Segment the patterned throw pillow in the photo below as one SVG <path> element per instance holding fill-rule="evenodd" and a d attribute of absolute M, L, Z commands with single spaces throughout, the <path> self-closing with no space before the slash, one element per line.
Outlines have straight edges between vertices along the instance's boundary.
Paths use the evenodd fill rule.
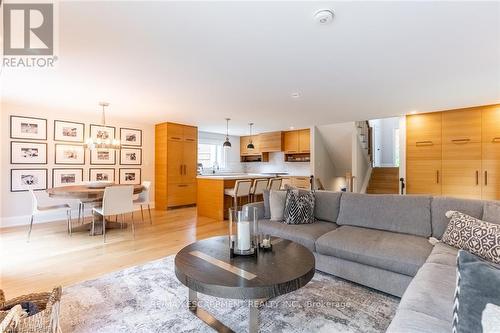
<path fill-rule="evenodd" d="M 500 225 L 482 221 L 462 213 L 454 211 L 450 211 L 445 214 L 451 219 L 443 236 L 442 241 L 447 244 L 460 249 L 466 250 L 480 257 L 495 263 L 500 264 Z"/>
<path fill-rule="evenodd" d="M 465 251 L 459 250 L 457 257 L 457 281 L 454 300 L 452 333 L 489 332 L 498 332 L 498 325 L 495 325 L 495 320 L 500 323 L 500 317 L 495 314 L 495 309 L 500 309 L 500 289 L 492 287 L 500 284 L 500 266 L 490 263 L 475 256 Z"/>
<path fill-rule="evenodd" d="M 315 199 L 313 191 L 304 191 L 293 189 L 288 189 L 287 192 L 284 216 L 286 224 L 309 224 L 314 222 L 314 213 Z"/>

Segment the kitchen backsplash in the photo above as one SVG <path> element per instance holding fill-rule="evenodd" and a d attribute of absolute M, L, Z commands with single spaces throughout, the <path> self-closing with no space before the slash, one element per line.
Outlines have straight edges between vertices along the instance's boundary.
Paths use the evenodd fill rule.
<path fill-rule="evenodd" d="M 241 163 L 243 170 L 241 171 L 248 173 L 276 172 L 286 172 L 291 175 L 298 176 L 311 176 L 311 164 L 308 162 L 284 162 L 284 152 L 278 152 L 276 153 L 269 153 L 269 162 L 251 162 Z"/>

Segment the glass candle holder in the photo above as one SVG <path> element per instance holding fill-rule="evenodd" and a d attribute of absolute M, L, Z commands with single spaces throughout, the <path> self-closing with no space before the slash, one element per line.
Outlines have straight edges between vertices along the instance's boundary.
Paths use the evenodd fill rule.
<path fill-rule="evenodd" d="M 255 256 L 257 253 L 257 248 L 258 244 L 257 239 L 257 215 L 256 208 L 251 208 L 244 210 L 245 211 L 235 208 L 229 208 L 229 239 L 230 255 L 231 257 L 240 256 Z"/>

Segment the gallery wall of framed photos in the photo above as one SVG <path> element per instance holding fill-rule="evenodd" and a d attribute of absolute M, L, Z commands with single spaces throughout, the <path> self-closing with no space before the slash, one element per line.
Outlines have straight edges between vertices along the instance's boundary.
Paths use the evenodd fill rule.
<path fill-rule="evenodd" d="M 143 156 L 143 130 L 139 128 L 104 126 L 65 119 L 52 119 L 22 115 L 9 115 L 9 129 L 10 149 L 9 153 L 10 167 L 10 192 L 23 192 L 30 188 L 37 190 L 45 190 L 52 187 L 67 186 L 80 184 L 85 181 L 110 181 L 121 184 L 140 184 L 142 180 Z M 122 146 L 122 150 L 90 150 L 86 148 L 85 143 L 89 136 L 95 139 L 120 139 Z"/>

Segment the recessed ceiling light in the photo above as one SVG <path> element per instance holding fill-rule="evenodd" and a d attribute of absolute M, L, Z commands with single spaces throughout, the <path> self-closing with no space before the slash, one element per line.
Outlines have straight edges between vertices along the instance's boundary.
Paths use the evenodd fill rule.
<path fill-rule="evenodd" d="M 296 128 L 294 126 L 290 126 L 289 128 L 290 130 L 294 130 Z"/>
<path fill-rule="evenodd" d="M 334 14 L 332 10 L 324 9 L 325 10 L 320 10 L 315 13 L 314 18 L 317 23 L 321 25 L 325 25 L 331 23 L 333 20 Z"/>
<path fill-rule="evenodd" d="M 300 98 L 301 96 L 302 95 L 298 92 L 293 92 L 291 95 L 292 98 Z"/>
<path fill-rule="evenodd" d="M 411 114 L 416 114 L 417 112 L 418 111 L 414 110 L 409 113 Z"/>

